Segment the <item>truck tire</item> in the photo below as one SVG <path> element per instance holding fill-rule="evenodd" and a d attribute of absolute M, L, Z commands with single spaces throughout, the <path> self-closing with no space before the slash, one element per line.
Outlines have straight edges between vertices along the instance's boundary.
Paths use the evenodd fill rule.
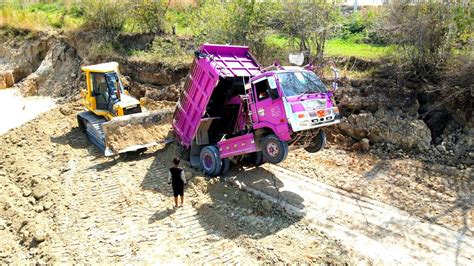
<path fill-rule="evenodd" d="M 220 175 L 224 175 L 225 174 L 229 171 L 230 167 L 230 165 L 231 163 L 229 158 L 226 158 L 222 159 L 222 169 L 220 173 Z"/>
<path fill-rule="evenodd" d="M 255 166 L 259 166 L 265 163 L 265 161 L 263 157 L 263 155 L 261 151 L 257 152 L 254 152 L 249 154 L 248 157 L 248 162 Z"/>
<path fill-rule="evenodd" d="M 322 130 L 320 130 L 317 135 L 313 138 L 311 144 L 308 146 L 303 148 L 308 152 L 311 153 L 315 153 L 324 149 L 326 142 L 326 135 L 324 131 Z"/>
<path fill-rule="evenodd" d="M 268 162 L 273 164 L 277 164 L 285 160 L 288 154 L 288 147 L 287 143 L 280 140 L 276 135 L 272 134 L 265 136 L 262 142 L 262 154 L 264 159 Z"/>
<path fill-rule="evenodd" d="M 222 169 L 223 164 L 221 158 L 220 158 L 218 149 L 214 146 L 206 146 L 201 149 L 200 154 L 200 162 L 201 168 L 204 172 L 206 174 L 210 176 L 216 176 L 220 174 Z"/>

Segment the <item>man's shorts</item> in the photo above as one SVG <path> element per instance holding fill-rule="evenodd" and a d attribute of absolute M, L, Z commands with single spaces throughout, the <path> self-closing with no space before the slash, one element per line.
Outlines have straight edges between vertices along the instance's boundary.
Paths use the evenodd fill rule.
<path fill-rule="evenodd" d="M 177 197 L 178 195 L 183 196 L 184 192 L 184 186 L 173 186 L 173 193 L 174 197 Z"/>

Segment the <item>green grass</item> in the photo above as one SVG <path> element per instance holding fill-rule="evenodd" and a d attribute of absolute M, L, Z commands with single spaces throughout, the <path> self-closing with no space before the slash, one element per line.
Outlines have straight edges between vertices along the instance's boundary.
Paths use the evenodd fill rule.
<path fill-rule="evenodd" d="M 395 46 L 387 46 L 368 44 L 362 44 L 353 42 L 348 40 L 336 39 L 331 39 L 326 42 L 325 51 L 325 55 L 330 57 L 339 56 L 347 57 L 352 56 L 363 59 L 372 60 L 376 60 L 381 58 L 385 56 L 395 50 Z M 266 41 L 267 45 L 284 49 L 290 47 L 290 41 L 284 36 L 276 34 L 272 34 L 267 37 Z"/>
<path fill-rule="evenodd" d="M 285 48 L 289 46 L 289 40 L 284 36 L 277 34 L 271 34 L 266 37 L 266 44 L 271 46 L 281 48 Z"/>
<path fill-rule="evenodd" d="M 350 42 L 345 40 L 337 39 L 331 39 L 326 42 L 325 51 L 326 56 L 352 56 L 364 59 L 373 60 L 379 59 L 385 56 L 394 51 L 395 47 L 393 46 L 383 46 L 368 44 L 362 44 Z"/>
<path fill-rule="evenodd" d="M 79 27 L 83 22 L 80 12 L 75 6 L 69 7 L 62 3 L 57 2 L 52 3 L 21 4 L 17 2 L 13 1 L 12 2 L 8 2 L 0 6 L 0 26 L 4 26 L 30 30 L 35 30 L 39 31 L 52 28 L 59 29 L 73 29 Z"/>
<path fill-rule="evenodd" d="M 168 31 L 171 31 L 171 27 L 175 26 L 176 31 L 177 36 L 193 36 L 195 32 L 194 33 L 194 29 L 190 26 L 192 23 L 192 10 L 189 6 L 185 11 L 180 10 L 170 9 L 167 12 L 166 16 L 166 21 L 168 25 Z"/>

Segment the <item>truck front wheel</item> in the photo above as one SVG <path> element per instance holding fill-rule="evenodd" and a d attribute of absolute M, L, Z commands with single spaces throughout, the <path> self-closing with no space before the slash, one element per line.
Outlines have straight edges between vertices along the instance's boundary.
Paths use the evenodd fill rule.
<path fill-rule="evenodd" d="M 325 147 L 326 141 L 326 135 L 324 131 L 322 130 L 320 130 L 317 135 L 313 138 L 310 145 L 306 147 L 304 147 L 305 150 L 310 153 L 315 153 L 321 150 Z"/>
<path fill-rule="evenodd" d="M 280 140 L 276 135 L 272 134 L 265 136 L 262 142 L 262 152 L 264 159 L 268 162 L 273 164 L 277 164 L 285 160 L 288 154 L 288 147 L 287 143 Z"/>
<path fill-rule="evenodd" d="M 201 149 L 200 154 L 200 161 L 201 167 L 205 174 L 209 175 L 210 176 L 216 176 L 220 174 L 222 169 L 223 164 L 221 158 L 220 158 L 218 149 L 214 146 L 206 146 Z"/>

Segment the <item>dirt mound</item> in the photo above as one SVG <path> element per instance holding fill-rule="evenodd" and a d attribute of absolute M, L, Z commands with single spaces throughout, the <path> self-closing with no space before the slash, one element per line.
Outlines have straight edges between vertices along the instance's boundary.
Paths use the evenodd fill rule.
<path fill-rule="evenodd" d="M 120 117 L 109 122 L 103 125 L 104 131 L 106 135 L 106 146 L 110 148 L 112 151 L 117 152 L 136 145 L 144 145 L 155 142 L 161 142 L 168 138 L 172 138 L 171 125 L 172 117 L 173 113 L 170 111 L 158 111 L 160 112 L 145 113 L 123 117 Z"/>
<path fill-rule="evenodd" d="M 367 138 L 373 143 L 389 143 L 400 146 L 405 149 L 418 149 L 424 151 L 430 148 L 431 135 L 429 130 L 425 123 L 421 120 L 407 117 L 403 119 L 403 112 L 388 111 L 384 109 L 380 109 L 374 114 L 368 112 L 355 115 L 356 114 L 350 115 L 347 119 L 343 118 L 341 123 L 338 126 L 339 129 L 356 140 L 360 140 Z"/>
<path fill-rule="evenodd" d="M 50 46 L 51 38 L 48 34 L 40 33 L 35 33 L 21 34 L 10 36 L 9 32 L 4 29 L 0 29 L 0 38 L 2 38 L 2 42 L 0 44 L 0 70 L 11 72 L 11 76 L 12 82 L 15 83 L 26 77 L 37 69 L 45 58 Z"/>
<path fill-rule="evenodd" d="M 48 242 L 54 235 L 52 226 L 55 214 L 53 210 L 59 201 L 60 187 L 59 179 L 63 173 L 68 171 L 67 164 L 71 154 L 64 147 L 50 141 L 51 137 L 59 134 L 63 134 L 65 130 L 69 130 L 69 123 L 75 120 L 73 116 L 68 118 L 62 115 L 57 108 L 34 120 L 19 128 L 14 129 L 3 135 L 0 141 L 1 153 L 5 155 L 0 158 L 0 196 L 0 220 L 6 221 L 6 226 L 0 229 L 1 240 L 6 242 L 4 254 L 0 253 L 0 261 L 11 263 L 34 257 L 41 258 L 38 262 L 44 262 L 48 260 L 47 250 Z M 78 143 L 77 139 L 72 139 L 71 143 Z M 43 245 L 45 249 L 37 249 Z M 17 258 L 12 254 L 18 254 Z"/>
<path fill-rule="evenodd" d="M 469 119 L 461 119 L 462 115 L 455 116 L 454 111 L 449 111 L 446 103 L 442 103 L 436 94 L 439 90 L 431 85 L 421 84 L 405 81 L 398 82 L 390 79 L 374 78 L 365 78 L 367 79 L 352 80 L 335 93 L 336 100 L 343 115 L 342 123 L 336 126 L 333 134 L 329 137 L 331 141 L 342 143 L 354 150 L 367 150 L 362 148 L 368 138 L 370 145 L 385 145 L 389 150 L 401 148 L 406 151 L 415 150 L 429 156 L 433 162 L 447 163 L 461 168 L 471 165 L 474 159 L 473 155 L 472 132 Z M 469 109 L 468 105 L 461 108 Z M 430 90 L 434 93 L 425 93 Z"/>
<path fill-rule="evenodd" d="M 25 96 L 34 96 L 38 95 L 42 96 L 63 97 L 69 99 L 77 95 L 79 91 L 78 86 L 80 69 L 79 68 L 81 60 L 74 49 L 60 38 L 44 33 L 35 33 L 30 36 L 21 36 L 9 37 L 5 35 L 0 37 L 6 39 L 0 46 L 0 62 L 4 62 L 0 69 L 0 87 L 4 82 L 6 87 L 16 86 Z M 5 34 L 0 31 L 0 35 Z"/>
<path fill-rule="evenodd" d="M 130 91 L 133 96 L 137 98 L 146 97 L 153 100 L 158 101 L 172 101 L 177 102 L 182 91 L 184 87 L 184 79 L 174 84 L 161 86 L 156 86 L 148 84 L 144 84 L 132 81 L 130 85 L 131 89 Z"/>
<path fill-rule="evenodd" d="M 176 106 L 176 102 L 168 101 L 158 101 L 151 99 L 147 97 L 142 97 L 140 100 L 145 108 L 150 111 L 157 110 L 174 110 Z"/>

